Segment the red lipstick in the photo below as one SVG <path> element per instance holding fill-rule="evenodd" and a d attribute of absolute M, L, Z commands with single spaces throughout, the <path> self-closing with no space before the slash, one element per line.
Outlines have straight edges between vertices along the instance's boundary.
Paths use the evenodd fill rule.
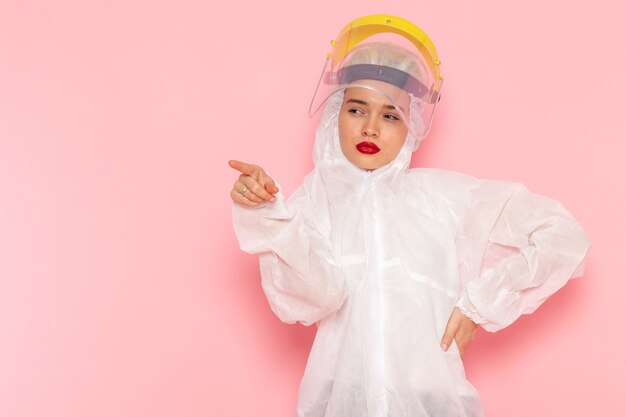
<path fill-rule="evenodd" d="M 376 144 L 369 142 L 362 142 L 358 144 L 357 143 L 356 147 L 359 152 L 366 154 L 375 154 L 379 152 L 380 150 Z"/>

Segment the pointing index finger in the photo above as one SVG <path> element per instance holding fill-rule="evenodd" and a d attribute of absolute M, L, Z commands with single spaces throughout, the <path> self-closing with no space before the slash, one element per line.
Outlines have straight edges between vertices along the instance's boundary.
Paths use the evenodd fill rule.
<path fill-rule="evenodd" d="M 254 166 L 243 162 L 234 160 L 230 160 L 229 162 L 229 166 L 234 169 L 237 170 L 246 175 L 252 175 L 256 172 Z"/>

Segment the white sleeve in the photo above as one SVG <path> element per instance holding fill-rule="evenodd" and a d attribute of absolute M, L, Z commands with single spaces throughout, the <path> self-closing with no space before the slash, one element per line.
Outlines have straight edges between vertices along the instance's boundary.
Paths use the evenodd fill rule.
<path fill-rule="evenodd" d="M 582 276 L 589 245 L 585 232 L 574 218 L 558 201 L 529 192 L 523 184 L 494 181 L 480 181 L 470 190 L 460 237 L 460 266 L 465 268 L 465 282 L 456 305 L 468 317 L 488 331 L 495 332 L 509 325 L 522 315 L 532 313 L 551 295 L 567 283 L 568 279 Z"/>
<path fill-rule="evenodd" d="M 247 253 L 259 253 L 262 287 L 272 310 L 284 323 L 300 322 L 305 325 L 313 324 L 341 307 L 346 296 L 345 289 L 345 280 L 331 253 L 330 240 L 317 228 L 313 217 L 306 214 L 306 197 L 300 188 L 294 195 L 289 202 L 285 202 L 281 193 L 277 193 L 275 203 L 267 203 L 256 208 L 249 208 L 233 203 L 233 224 L 241 249 Z"/>

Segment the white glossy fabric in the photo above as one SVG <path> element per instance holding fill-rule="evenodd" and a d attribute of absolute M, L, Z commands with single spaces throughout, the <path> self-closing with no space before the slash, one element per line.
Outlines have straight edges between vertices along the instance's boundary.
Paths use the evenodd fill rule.
<path fill-rule="evenodd" d="M 415 139 L 409 136 L 399 156 L 391 163 L 370 173 L 355 167 L 344 158 L 338 143 L 337 115 L 344 93 L 340 92 L 329 98 L 317 130 L 314 154 L 315 167 L 287 202 L 279 192 L 275 203 L 252 209 L 237 205 L 233 206 L 234 226 L 242 250 L 260 255 L 262 286 L 273 312 L 286 323 L 319 324 L 299 393 L 297 417 L 478 417 L 484 414 L 478 394 L 467 378 L 455 343 L 444 353 L 439 345 L 449 317 L 455 305 L 489 332 L 504 328 L 520 316 L 533 311 L 571 278 L 582 276 L 588 243 L 583 229 L 557 201 L 531 193 L 521 184 L 479 179 L 459 173 L 430 168 L 408 169 L 412 152 L 417 146 Z"/>

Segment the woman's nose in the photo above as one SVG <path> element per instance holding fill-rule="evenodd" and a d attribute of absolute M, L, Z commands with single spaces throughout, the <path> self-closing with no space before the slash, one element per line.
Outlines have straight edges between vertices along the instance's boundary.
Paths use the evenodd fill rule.
<path fill-rule="evenodd" d="M 374 137 L 378 137 L 379 133 L 379 130 L 377 122 L 374 117 L 368 117 L 364 124 L 362 128 L 362 134 L 363 136 Z"/>

